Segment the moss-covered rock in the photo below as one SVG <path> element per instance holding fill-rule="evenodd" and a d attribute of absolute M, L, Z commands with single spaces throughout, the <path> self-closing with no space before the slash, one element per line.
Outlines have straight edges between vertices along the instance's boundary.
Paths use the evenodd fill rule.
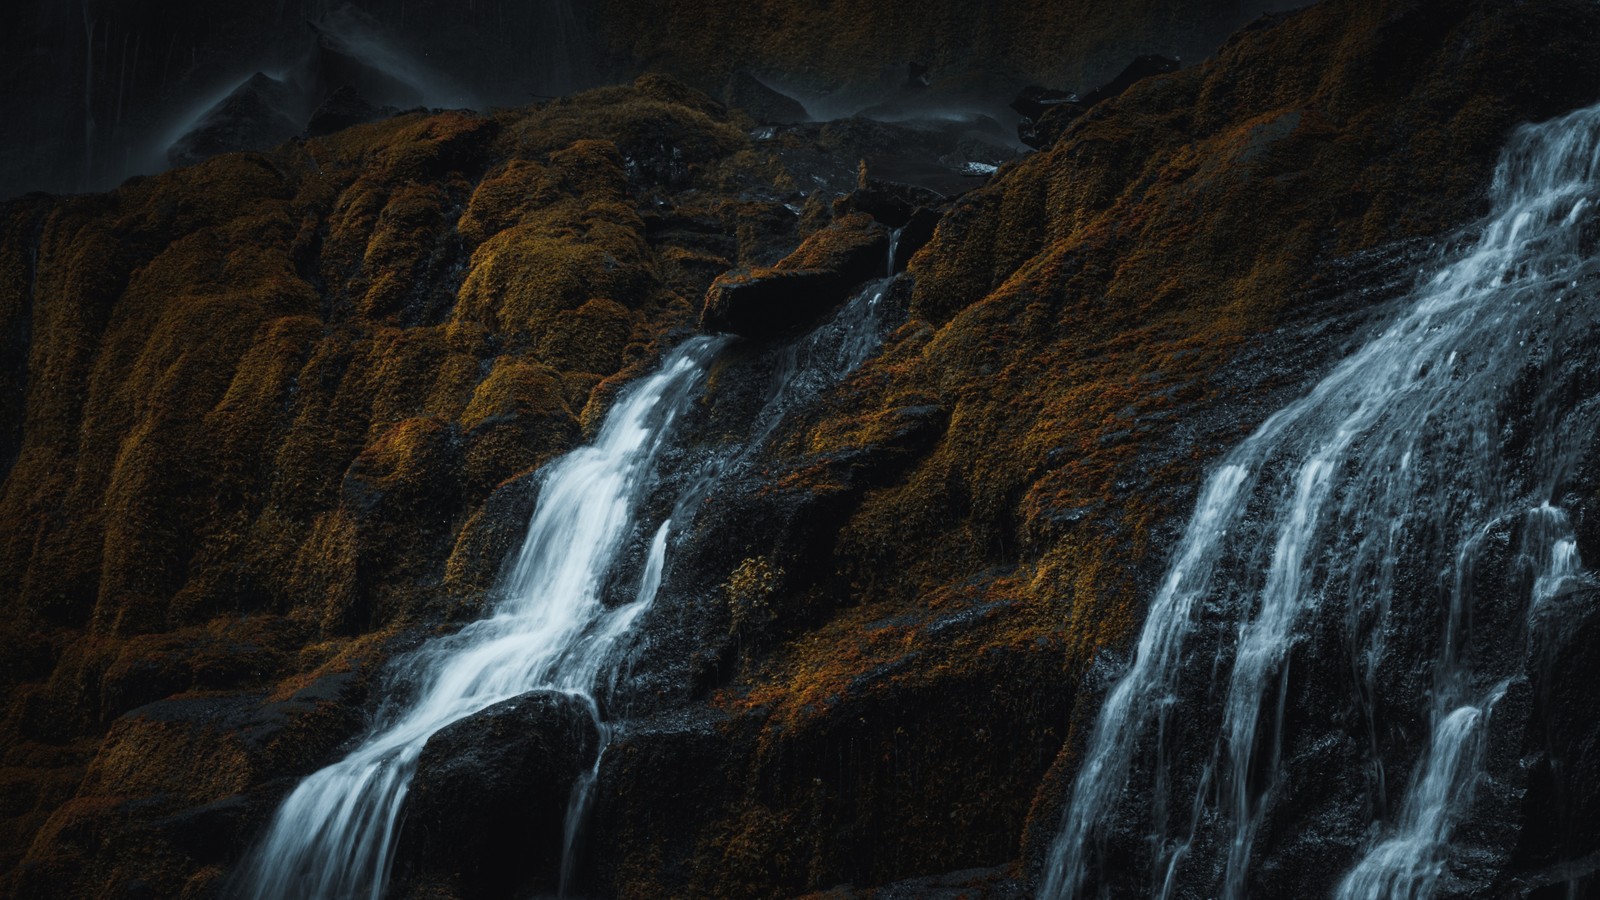
<path fill-rule="evenodd" d="M 538 107 L 483 116 L 466 112 L 414 113 L 290 143 L 268 153 L 224 155 L 98 196 L 15 200 L 0 220 L 0 452 L 0 580 L 7 584 L 6 661 L 0 682 L 0 767 L 13 800 L 0 811 L 0 868 L 19 873 L 4 887 L 28 894 L 117 894 L 140 882 L 161 895 L 210 890 L 282 780 L 324 762 L 334 743 L 302 738 L 292 762 L 264 762 L 260 720 L 283 721 L 297 683 L 357 650 L 376 658 L 413 622 L 437 623 L 479 608 L 510 541 L 525 527 L 527 505 L 512 487 L 582 438 L 578 419 L 598 384 L 638 373 L 663 333 L 693 315 L 669 274 L 682 265 L 683 248 L 646 228 L 644 216 L 679 203 L 776 207 L 791 226 L 759 240 L 797 243 L 785 196 L 718 104 L 672 80 L 654 77 Z M 163 822 L 218 803 L 244 803 L 220 855 L 165 834 Z M 359 722 L 358 695 L 333 693 L 311 704 L 339 721 L 337 740 Z"/>
<path fill-rule="evenodd" d="M 660 644 L 686 628 L 685 646 L 723 648 L 699 669 L 707 704 L 721 716 L 713 736 L 642 733 L 616 765 L 611 820 L 627 850 L 600 863 L 619 894 L 872 896 L 870 888 L 955 869 L 978 869 L 997 891 L 1028 870 L 1054 834 L 1084 728 L 1093 721 L 1096 658 L 1125 648 L 1205 466 L 1340 352 L 1326 317 L 1346 323 L 1406 283 L 1402 273 L 1368 271 L 1370 249 L 1448 230 L 1480 214 L 1496 153 L 1512 127 L 1596 100 L 1595 8 L 1562 0 L 1531 5 L 1328 2 L 1239 34 L 1205 65 L 1142 81 L 1075 120 L 1049 150 L 1002 167 L 989 183 L 958 200 L 910 265 L 909 319 L 850 380 L 780 431 L 757 484 L 719 494 L 697 521 L 689 571 L 664 589 Z M 706 800 L 692 806 L 697 838 L 626 824 L 671 792 L 638 786 L 697 769 L 709 755 L 721 760 Z M 764 592 L 760 561 L 785 575 Z M 692 612 L 716 600 L 728 605 L 720 617 Z"/>

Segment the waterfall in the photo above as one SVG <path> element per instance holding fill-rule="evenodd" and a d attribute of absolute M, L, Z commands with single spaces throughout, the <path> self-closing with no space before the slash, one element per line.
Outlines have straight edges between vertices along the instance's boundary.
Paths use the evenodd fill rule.
<path fill-rule="evenodd" d="M 1336 889 L 1340 900 L 1429 897 L 1449 862 L 1449 842 L 1483 776 L 1484 748 L 1497 704 L 1518 681 L 1544 612 L 1583 574 L 1563 496 L 1597 418 L 1597 402 L 1568 365 L 1598 327 L 1592 281 L 1600 266 L 1591 256 L 1600 188 L 1600 106 L 1517 131 L 1504 151 L 1491 188 L 1491 212 L 1460 250 L 1414 288 L 1394 319 L 1304 396 L 1272 415 L 1211 473 L 1147 614 L 1132 661 L 1106 697 L 1087 742 L 1038 895 L 1050 899 L 1110 894 L 1107 843 L 1124 809 L 1143 822 L 1148 893 L 1166 899 L 1187 882 L 1199 896 L 1246 897 L 1257 837 L 1281 789 L 1291 650 L 1309 639 L 1308 620 L 1339 622 L 1351 681 L 1363 686 L 1369 731 L 1364 769 L 1324 775 L 1373 784 L 1371 836 Z M 1385 815 L 1383 754 L 1388 737 L 1371 727 L 1373 687 L 1397 643 L 1434 648 L 1428 674 L 1408 702 L 1429 731 L 1395 814 Z M 1497 535 L 1520 534 L 1517 626 L 1493 637 L 1510 659 L 1473 651 L 1475 580 Z M 1201 715 L 1216 739 L 1187 757 L 1172 741 L 1179 696 L 1199 689 L 1205 697 L 1180 709 L 1189 730 Z M 1440 609 L 1413 610 L 1417 588 L 1424 583 Z M 1182 786 L 1193 795 L 1167 797 Z"/>
<path fill-rule="evenodd" d="M 280 806 L 263 841 L 245 867 L 246 896 L 261 898 L 381 896 L 386 884 L 399 817 L 416 763 L 428 738 L 446 726 L 501 701 L 541 688 L 588 696 L 613 649 L 654 596 L 659 570 L 648 566 L 634 601 L 608 609 L 600 596 L 605 579 L 636 523 L 638 508 L 657 459 L 670 440 L 675 423 L 695 397 L 722 339 L 694 338 L 668 354 L 659 371 L 628 391 L 609 413 L 595 441 L 553 463 L 545 478 L 535 514 L 491 615 L 402 659 L 395 680 L 414 685 L 414 701 L 394 712 L 346 758 L 306 778 Z"/>
<path fill-rule="evenodd" d="M 694 337 L 667 355 L 659 371 L 626 391 L 609 413 L 593 444 L 577 449 L 549 467 L 526 538 L 496 594 L 500 599 L 490 615 L 395 661 L 385 691 L 409 699 L 387 703 L 371 733 L 345 758 L 305 778 L 277 810 L 262 840 L 239 870 L 240 894 L 255 899 L 381 897 L 386 887 L 405 798 L 424 745 L 438 730 L 499 702 L 539 688 L 571 693 L 586 702 L 599 728 L 601 755 L 611 735 L 594 695 L 605 677 L 615 689 L 616 665 L 635 624 L 650 607 L 662 582 L 674 521 L 683 522 L 729 468 L 761 446 L 788 409 L 842 378 L 869 355 L 881 339 L 881 303 L 888 280 L 868 284 L 828 322 L 779 351 L 780 361 L 748 441 L 704 463 L 679 493 L 669 517 L 655 528 L 632 602 L 607 608 L 601 591 L 634 532 L 657 467 L 674 436 L 674 427 L 696 398 L 725 337 Z M 574 786 L 567 815 L 560 883 L 564 895 L 572 879 L 575 848 L 600 770 L 599 758 Z"/>

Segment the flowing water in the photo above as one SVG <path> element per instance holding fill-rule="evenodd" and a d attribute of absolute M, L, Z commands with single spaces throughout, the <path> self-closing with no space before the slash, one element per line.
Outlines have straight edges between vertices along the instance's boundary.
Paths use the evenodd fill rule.
<path fill-rule="evenodd" d="M 651 605 L 662 582 L 674 520 L 685 520 L 729 467 L 768 438 L 786 411 L 844 376 L 869 356 L 881 337 L 881 304 L 887 281 L 870 284 L 829 321 L 783 350 L 762 408 L 754 418 L 750 439 L 702 465 L 677 496 L 671 515 L 654 528 L 632 601 L 607 607 L 603 589 L 641 523 L 641 511 L 679 420 L 699 395 L 710 364 L 728 338 L 694 337 L 667 355 L 659 371 L 626 391 L 609 413 L 594 442 L 556 461 L 547 471 L 526 539 L 498 589 L 493 614 L 398 660 L 387 676 L 388 701 L 375 728 L 346 758 L 306 778 L 279 807 L 264 837 L 240 869 L 240 894 L 250 898 L 379 898 L 386 887 L 405 798 L 423 746 L 440 729 L 506 699 L 540 688 L 568 693 L 586 701 L 599 729 L 601 754 L 611 734 L 594 696 L 601 683 L 616 684 L 618 664 L 635 625 Z M 571 880 L 576 845 L 599 772 L 599 760 L 575 785 L 569 809 L 561 875 L 563 894 Z"/>
<path fill-rule="evenodd" d="M 696 337 L 667 355 L 660 370 L 629 391 L 610 412 L 595 441 L 554 463 L 544 480 L 535 514 L 491 615 L 403 659 L 395 682 L 415 685 L 413 701 L 388 719 L 345 759 L 306 778 L 283 803 L 247 869 L 248 896 L 260 898 L 381 896 L 390 867 L 397 825 L 411 777 L 426 740 L 441 728 L 501 701 L 540 688 L 587 696 L 617 643 L 652 599 L 659 580 L 659 565 L 647 567 L 634 602 L 607 609 L 600 598 L 604 580 L 636 522 L 639 500 L 677 421 L 695 397 L 722 340 Z"/>
<path fill-rule="evenodd" d="M 1044 899 L 1110 895 L 1115 865 L 1106 847 L 1129 809 L 1142 826 L 1148 895 L 1247 896 L 1262 825 L 1281 793 L 1291 654 L 1336 603 L 1351 680 L 1365 687 L 1368 722 L 1374 693 L 1398 644 L 1429 647 L 1433 656 L 1415 696 L 1404 698 L 1428 729 L 1397 803 L 1390 803 L 1384 766 L 1387 736 L 1370 727 L 1362 770 L 1322 775 L 1371 784 L 1372 835 L 1336 888 L 1340 900 L 1430 897 L 1449 867 L 1451 836 L 1472 802 L 1497 704 L 1518 681 L 1545 608 L 1583 575 L 1563 494 L 1597 421 L 1595 397 L 1575 387 L 1571 350 L 1593 340 L 1597 324 L 1594 247 L 1600 186 L 1600 107 L 1517 131 L 1503 155 L 1491 189 L 1491 213 L 1457 252 L 1414 289 L 1391 322 L 1303 397 L 1273 414 L 1211 473 L 1147 615 L 1131 664 L 1103 701 L 1039 890 Z M 1475 652 L 1476 576 L 1506 532 L 1518 534 L 1516 628 L 1489 638 L 1509 653 Z M 1169 737 L 1200 715 L 1215 738 L 1198 762 Z M 1174 707 L 1197 686 L 1209 692 L 1174 722 Z M 1438 610 L 1406 607 L 1437 598 Z"/>

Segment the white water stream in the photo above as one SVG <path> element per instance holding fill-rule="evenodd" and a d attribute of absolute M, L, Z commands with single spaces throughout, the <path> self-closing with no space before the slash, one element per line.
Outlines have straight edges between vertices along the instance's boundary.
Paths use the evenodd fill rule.
<path fill-rule="evenodd" d="M 412 774 L 427 739 L 443 727 L 501 701 L 541 688 L 587 696 L 618 642 L 655 597 L 668 522 L 660 526 L 635 600 L 609 609 L 600 598 L 604 580 L 635 524 L 638 507 L 658 457 L 672 436 L 674 423 L 697 395 L 708 365 L 723 341 L 696 337 L 668 354 L 659 371 L 627 391 L 610 412 L 595 441 L 554 463 L 544 480 L 535 515 L 492 614 L 406 657 L 402 677 L 416 685 L 415 701 L 380 726 L 348 757 L 306 778 L 278 809 L 266 838 L 247 865 L 248 897 L 263 898 L 381 897 L 391 864 L 396 828 Z"/>
<path fill-rule="evenodd" d="M 1520 672 L 1495 671 L 1468 652 L 1475 566 L 1496 524 L 1522 520 L 1520 558 L 1533 574 L 1521 606 L 1527 630 L 1539 608 L 1581 572 L 1570 523 L 1558 500 L 1594 419 L 1592 408 L 1579 419 L 1556 388 L 1565 349 L 1593 332 L 1596 264 L 1584 242 L 1600 195 L 1600 107 L 1517 131 L 1504 154 L 1491 189 L 1492 211 L 1469 246 L 1419 284 L 1393 321 L 1303 397 L 1274 413 L 1210 475 L 1143 625 L 1132 663 L 1110 692 L 1093 727 L 1038 895 L 1048 899 L 1111 895 L 1102 868 L 1107 830 L 1122 809 L 1150 808 L 1148 895 L 1169 898 L 1185 878 L 1208 896 L 1246 897 L 1256 841 L 1267 811 L 1279 796 L 1290 653 L 1306 636 L 1306 623 L 1324 604 L 1343 603 L 1354 670 L 1370 685 L 1385 660 L 1396 628 L 1438 628 L 1430 689 L 1414 701 L 1431 729 L 1393 820 L 1374 822 L 1375 839 L 1338 887 L 1339 900 L 1429 897 L 1447 862 L 1450 835 L 1471 803 L 1495 706 Z M 1215 740 L 1193 796 L 1171 803 L 1177 815 L 1167 822 L 1165 788 L 1183 780 L 1166 770 L 1182 751 L 1162 744 L 1175 715 L 1215 714 Z M 1433 546 L 1439 612 L 1396 609 L 1398 562 L 1407 541 Z M 1211 714 L 1178 706 L 1185 686 L 1211 681 Z M 1194 641 L 1203 621 L 1222 622 L 1216 653 L 1198 652 Z M 1153 768 L 1154 788 L 1130 786 L 1133 771 Z M 1383 781 L 1376 736 L 1368 767 Z M 1518 430 L 1532 435 L 1514 455 L 1508 448 Z M 1367 772 L 1325 774 L 1360 781 Z M 1511 647 L 1527 635 L 1506 634 Z"/>
<path fill-rule="evenodd" d="M 666 355 L 659 371 L 627 389 L 609 413 L 596 439 L 552 464 L 544 476 L 535 514 L 514 564 L 498 589 L 492 614 L 397 660 L 389 684 L 404 687 L 408 700 L 387 703 L 375 728 L 347 757 L 309 776 L 285 799 L 237 878 L 243 897 L 258 899 L 381 897 L 386 888 L 406 794 L 425 743 L 440 729 L 506 699 L 539 689 L 567 692 L 586 701 L 595 715 L 603 752 L 610 732 L 593 697 L 598 683 L 612 677 L 636 621 L 651 607 L 663 579 L 674 518 L 686 517 L 732 464 L 768 439 L 786 411 L 847 375 L 873 351 L 881 338 L 881 304 L 888 282 L 870 283 L 829 321 L 783 350 L 765 400 L 744 443 L 705 463 L 677 496 L 672 517 L 656 526 L 632 602 L 607 607 L 602 590 L 640 523 L 640 512 L 677 423 L 699 395 L 710 365 L 728 338 L 694 337 Z M 599 771 L 599 761 L 573 789 L 561 875 L 563 893 L 571 879 L 575 845 Z"/>

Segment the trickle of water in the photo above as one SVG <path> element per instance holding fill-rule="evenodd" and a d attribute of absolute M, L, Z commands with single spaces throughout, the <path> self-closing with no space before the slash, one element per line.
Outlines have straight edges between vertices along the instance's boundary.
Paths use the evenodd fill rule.
<path fill-rule="evenodd" d="M 1202 893 L 1236 899 L 1248 894 L 1256 839 L 1280 786 L 1289 655 L 1312 612 L 1330 601 L 1346 603 L 1344 639 L 1360 681 L 1373 685 L 1395 629 L 1438 628 L 1438 615 L 1401 615 L 1394 605 L 1402 546 L 1428 546 L 1441 586 L 1442 622 L 1431 687 L 1413 700 L 1432 727 L 1394 821 L 1376 823 L 1378 838 L 1337 887 L 1341 900 L 1429 897 L 1448 864 L 1448 845 L 1482 771 L 1482 745 L 1496 702 L 1522 673 L 1468 652 L 1475 571 L 1494 523 L 1525 517 L 1521 555 L 1536 574 L 1521 608 L 1530 630 L 1539 608 L 1582 574 L 1567 513 L 1553 505 L 1595 425 L 1594 405 L 1562 400 L 1568 348 L 1582 345 L 1600 326 L 1593 304 L 1569 302 L 1600 270 L 1583 241 L 1600 195 L 1600 113 L 1600 106 L 1518 131 L 1504 153 L 1491 190 L 1493 210 L 1470 249 L 1418 286 L 1400 316 L 1302 398 L 1280 410 L 1230 453 L 1208 479 L 1140 633 L 1135 657 L 1099 711 L 1038 894 L 1050 900 L 1108 893 L 1110 873 L 1101 871 L 1109 826 L 1121 810 L 1154 826 L 1146 838 L 1151 894 L 1169 898 L 1186 878 Z M 1217 740 L 1189 783 L 1172 771 L 1182 753 L 1159 745 L 1184 686 L 1212 684 L 1212 669 L 1223 672 L 1200 709 L 1183 708 L 1183 717 L 1215 716 Z M 1166 809 L 1168 784 L 1196 783 L 1187 816 L 1141 815 L 1139 808 Z M 1382 810 L 1381 735 L 1373 733 L 1366 770 L 1346 777 L 1375 784 Z M 1217 637 L 1217 655 L 1194 653 L 1190 642 L 1206 618 Z M 1129 785 L 1136 762 L 1147 759 L 1154 785 L 1147 791 Z M 1194 863 L 1203 851 L 1211 868 Z"/>

